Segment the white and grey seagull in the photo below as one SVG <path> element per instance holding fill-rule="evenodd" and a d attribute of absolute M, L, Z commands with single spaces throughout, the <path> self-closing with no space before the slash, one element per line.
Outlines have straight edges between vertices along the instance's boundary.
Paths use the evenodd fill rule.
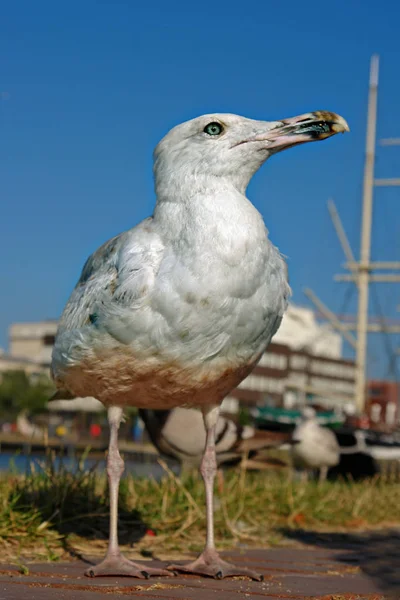
<path fill-rule="evenodd" d="M 293 431 L 293 440 L 298 443 L 293 445 L 291 449 L 293 463 L 295 467 L 304 469 L 303 473 L 307 476 L 309 470 L 319 470 L 319 481 L 322 482 L 326 480 L 329 468 L 338 465 L 340 460 L 340 447 L 334 432 L 326 427 L 321 426 L 317 418 L 317 414 L 314 408 L 307 406 L 302 410 L 302 418 L 300 422 Z"/>
<path fill-rule="evenodd" d="M 292 118 L 269 122 L 254 120 L 231 114 L 204 115 L 174 127 L 156 147 L 154 155 L 156 202 L 153 216 L 105 243 L 87 261 L 62 315 L 53 353 L 52 373 L 59 391 L 54 398 L 95 397 L 107 407 L 110 433 L 107 469 L 110 486 L 110 533 L 108 550 L 104 560 L 87 571 L 88 576 L 129 575 L 141 578 L 171 572 L 163 569 L 147 569 L 123 557 L 119 550 L 117 536 L 118 486 L 125 465 L 118 451 L 118 431 L 125 407 L 164 409 L 187 405 L 201 408 L 207 433 L 204 453 L 200 469 L 205 482 L 207 529 L 205 549 L 196 560 L 186 565 L 171 565 L 168 569 L 217 577 L 244 575 L 260 580 L 259 573 L 223 561 L 215 548 L 213 520 L 213 485 L 216 472 L 215 433 L 220 405 L 224 397 L 250 373 L 279 327 L 290 293 L 284 259 L 270 241 L 262 217 L 245 195 L 251 177 L 272 154 L 297 144 L 324 139 L 348 129 L 346 121 L 335 113 L 318 111 Z"/>

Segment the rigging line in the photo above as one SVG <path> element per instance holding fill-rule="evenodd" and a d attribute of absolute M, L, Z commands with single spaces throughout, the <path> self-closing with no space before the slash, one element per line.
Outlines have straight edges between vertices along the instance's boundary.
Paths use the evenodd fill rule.
<path fill-rule="evenodd" d="M 345 291 L 344 298 L 341 309 L 338 314 L 345 314 L 345 313 L 356 288 L 352 282 L 349 282 Z M 319 341 L 320 338 L 321 340 L 325 334 L 326 336 L 326 330 L 321 330 L 314 334 L 316 335 L 299 347 L 299 351 L 305 350 L 311 345 Z M 335 331 L 334 327 L 332 331 Z"/>

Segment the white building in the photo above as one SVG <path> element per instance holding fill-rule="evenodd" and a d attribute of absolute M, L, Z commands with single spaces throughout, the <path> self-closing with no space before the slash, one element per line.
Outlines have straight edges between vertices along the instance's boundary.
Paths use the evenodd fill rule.
<path fill-rule="evenodd" d="M 21 323 L 12 324 L 9 329 L 9 356 L 18 359 L 25 359 L 32 361 L 46 370 L 50 368 L 52 350 L 57 329 L 57 320 L 48 320 L 48 321 Z"/>
<path fill-rule="evenodd" d="M 321 324 L 317 322 L 314 312 L 310 309 L 290 304 L 284 316 L 280 327 L 273 339 L 273 343 L 284 344 L 295 350 L 305 349 L 313 354 L 338 359 L 342 357 L 342 337 L 328 324 Z"/>

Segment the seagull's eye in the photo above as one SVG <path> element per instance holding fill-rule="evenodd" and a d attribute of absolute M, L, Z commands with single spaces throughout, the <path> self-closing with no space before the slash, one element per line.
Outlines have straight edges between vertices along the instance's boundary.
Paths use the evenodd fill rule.
<path fill-rule="evenodd" d="M 220 135 L 223 131 L 223 127 L 220 123 L 216 122 L 212 122 L 208 124 L 207 124 L 204 129 L 203 131 L 207 134 L 211 136 L 215 136 Z"/>

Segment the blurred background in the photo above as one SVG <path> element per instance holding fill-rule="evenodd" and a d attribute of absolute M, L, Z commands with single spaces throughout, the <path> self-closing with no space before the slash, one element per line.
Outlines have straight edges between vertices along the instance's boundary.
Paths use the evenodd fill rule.
<path fill-rule="evenodd" d="M 163 1 L 93 0 L 63 2 L 18 0 L 0 3 L 0 533 L 3 559 L 19 563 L 23 558 L 56 560 L 87 551 L 103 552 L 109 530 L 104 455 L 109 440 L 105 408 L 94 398 L 47 403 L 54 390 L 50 377 L 51 355 L 59 316 L 87 258 L 100 244 L 153 213 L 152 151 L 172 126 L 204 113 L 227 112 L 264 120 L 277 120 L 315 110 L 336 111 L 348 121 L 351 133 L 274 156 L 253 178 L 247 194 L 263 216 L 271 238 L 287 258 L 293 297 L 282 325 L 257 367 L 224 401 L 217 446 L 219 465 L 216 522 L 220 547 L 301 542 L 326 547 L 351 545 L 373 553 L 359 556 L 359 567 L 388 586 L 399 574 L 398 535 L 400 493 L 399 364 L 400 330 L 400 85 L 399 2 L 337 1 L 328 5 L 315 1 Z M 181 410 L 168 413 L 128 411 L 120 436 L 128 473 L 121 485 L 119 531 L 122 544 L 146 556 L 167 551 L 201 549 L 204 535 L 203 486 L 195 475 L 185 476 L 199 462 L 205 434 L 198 412 Z M 307 450 L 312 429 L 321 442 Z M 368 532 L 379 528 L 379 540 Z"/>
<path fill-rule="evenodd" d="M 398 118 L 400 49 L 397 32 L 400 9 L 396 2 L 368 3 L 338 1 L 326 11 L 316 2 L 286 2 L 278 6 L 270 2 L 205 2 L 135 3 L 126 1 L 46 2 L 17 1 L 0 5 L 0 191 L 1 205 L 0 236 L 1 274 L 0 320 L 0 468 L 7 468 L 15 450 L 20 453 L 16 463 L 25 465 L 25 455 L 44 452 L 47 447 L 82 451 L 89 442 L 102 450 L 108 438 L 104 411 L 95 399 L 46 406 L 52 391 L 49 369 L 57 319 L 87 256 L 106 240 L 151 214 L 154 201 L 152 178 L 152 151 L 157 142 L 173 125 L 206 112 L 231 112 L 258 119 L 274 120 L 318 109 L 332 110 L 346 117 L 352 133 L 320 145 L 311 144 L 273 158 L 254 178 L 247 193 L 264 217 L 272 240 L 287 257 L 293 298 L 283 324 L 255 371 L 224 401 L 223 411 L 232 421 L 271 431 L 291 431 L 300 420 L 303 407 L 312 405 L 320 423 L 343 432 L 362 430 L 373 455 L 399 462 L 399 450 L 400 240 L 400 123 Z M 132 410 L 121 435 L 136 458 L 151 447 L 143 420 Z"/>

